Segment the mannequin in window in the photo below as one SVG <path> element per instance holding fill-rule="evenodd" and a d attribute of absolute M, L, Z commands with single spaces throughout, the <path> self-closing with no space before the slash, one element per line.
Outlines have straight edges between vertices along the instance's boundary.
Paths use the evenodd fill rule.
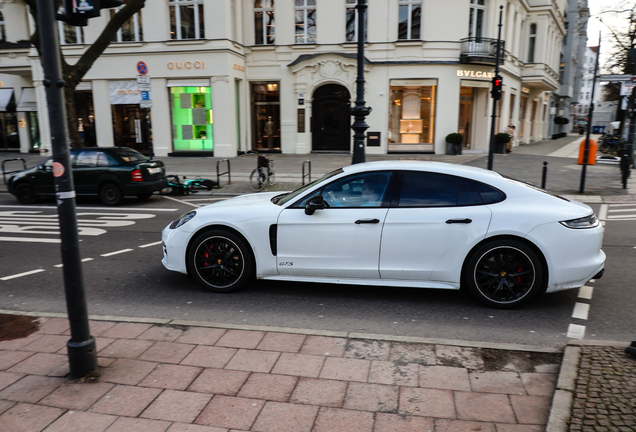
<path fill-rule="evenodd" d="M 274 123 L 271 116 L 268 116 L 268 119 L 265 125 L 265 130 L 264 128 L 265 133 L 267 136 L 267 148 L 273 148 L 273 141 L 274 127 Z"/>

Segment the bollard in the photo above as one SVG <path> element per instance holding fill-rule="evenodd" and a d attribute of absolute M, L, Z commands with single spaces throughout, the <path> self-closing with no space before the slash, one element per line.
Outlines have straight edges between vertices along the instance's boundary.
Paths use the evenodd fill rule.
<path fill-rule="evenodd" d="M 305 177 L 308 177 L 308 183 L 311 183 L 311 160 L 307 160 L 303 162 L 302 167 L 302 185 L 305 185 Z M 307 172 L 309 173 L 305 174 L 305 168 L 306 164 L 308 168 Z"/>
<path fill-rule="evenodd" d="M 627 180 L 630 176 L 631 172 L 630 173 L 631 159 L 628 149 L 622 149 L 620 153 L 620 160 L 619 165 L 620 163 L 621 176 L 623 188 L 627 188 Z"/>
<path fill-rule="evenodd" d="M 230 185 L 231 183 L 230 161 L 227 159 L 224 159 L 217 161 L 216 167 L 217 173 L 217 184 L 220 185 L 220 176 L 223 175 L 227 174 L 228 176 L 228 183 L 227 181 L 226 185 Z M 227 171 L 222 173 L 219 172 L 219 166 L 221 162 L 226 162 L 227 164 Z"/>
<path fill-rule="evenodd" d="M 544 160 L 543 164 L 542 179 L 541 188 L 544 189 L 546 188 L 547 172 L 547 168 L 548 162 Z"/>

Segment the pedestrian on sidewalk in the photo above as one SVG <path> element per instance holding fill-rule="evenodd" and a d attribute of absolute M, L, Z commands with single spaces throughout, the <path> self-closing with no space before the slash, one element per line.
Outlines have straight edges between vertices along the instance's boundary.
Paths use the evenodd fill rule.
<path fill-rule="evenodd" d="M 509 124 L 504 131 L 504 133 L 508 134 L 510 136 L 510 140 L 506 143 L 506 147 L 505 152 L 508 153 L 512 152 L 513 142 L 514 137 L 515 127 L 513 124 Z"/>

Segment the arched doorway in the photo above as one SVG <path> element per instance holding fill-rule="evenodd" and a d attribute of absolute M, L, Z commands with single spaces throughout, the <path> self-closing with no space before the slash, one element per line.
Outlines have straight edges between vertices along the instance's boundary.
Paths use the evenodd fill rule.
<path fill-rule="evenodd" d="M 349 113 L 350 99 L 349 91 L 343 86 L 336 84 L 327 84 L 318 88 L 314 93 L 312 103 L 312 151 L 329 151 L 350 152 L 350 145 L 352 133 L 350 128 L 351 122 L 351 117 Z"/>

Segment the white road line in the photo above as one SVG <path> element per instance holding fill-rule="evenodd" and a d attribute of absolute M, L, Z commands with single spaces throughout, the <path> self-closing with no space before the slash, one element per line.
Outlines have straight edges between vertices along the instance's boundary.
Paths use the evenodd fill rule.
<path fill-rule="evenodd" d="M 598 218 L 601 220 L 603 220 L 607 218 L 608 206 L 608 204 L 602 204 L 600 207 Z"/>
<path fill-rule="evenodd" d="M 82 262 L 86 262 L 94 260 L 94 258 L 85 258 L 80 261 Z M 54 265 L 54 267 L 58 268 L 62 268 L 63 266 L 63 264 L 57 264 L 59 265 Z"/>
<path fill-rule="evenodd" d="M 588 299 L 588 300 L 592 298 L 593 291 L 593 287 L 589 286 L 584 286 L 580 288 L 579 292 L 578 297 L 584 299 Z"/>
<path fill-rule="evenodd" d="M 34 270 L 22 273 L 4 277 L 0 279 L 4 281 L 20 277 L 29 275 L 34 274 L 45 271 L 44 269 L 36 269 L 38 270 Z"/>
<path fill-rule="evenodd" d="M 16 237 L 0 237 L 0 241 L 26 242 L 43 243 L 61 243 L 61 239 L 40 238 L 36 238 Z"/>
<path fill-rule="evenodd" d="M 570 324 L 568 328 L 568 331 L 566 336 L 569 338 L 578 339 L 583 339 L 585 334 L 586 327 L 581 325 L 574 324 Z"/>
<path fill-rule="evenodd" d="M 619 209 L 610 209 L 609 211 L 610 213 L 625 212 L 636 212 L 636 206 L 635 208 Z"/>
<path fill-rule="evenodd" d="M 121 250 L 105 254 L 100 255 L 100 256 L 105 257 L 107 257 L 123 253 L 128 252 L 134 250 L 132 249 L 123 249 L 125 250 Z"/>
<path fill-rule="evenodd" d="M 163 242 L 159 241 L 157 242 L 155 242 L 143 245 L 137 246 L 140 248 L 144 248 L 152 246 L 159 245 Z"/>
<path fill-rule="evenodd" d="M 589 304 L 585 303 L 579 303 L 578 301 L 575 305 L 572 316 L 572 318 L 587 320 L 589 312 L 590 306 Z"/>
<path fill-rule="evenodd" d="M 184 204 L 190 205 L 194 207 L 200 207 L 200 205 L 195 204 L 185 201 L 180 200 L 169 196 L 164 196 L 164 198 L 168 199 Z"/>
<path fill-rule="evenodd" d="M 107 211 L 147 211 L 168 212 L 172 212 L 177 211 L 180 209 L 172 208 L 136 208 L 116 207 L 112 208 L 108 207 L 76 207 L 77 210 Z M 13 205 L 0 205 L 0 208 L 14 208 L 43 209 L 49 209 L 57 211 L 57 206 L 35 206 Z"/>

